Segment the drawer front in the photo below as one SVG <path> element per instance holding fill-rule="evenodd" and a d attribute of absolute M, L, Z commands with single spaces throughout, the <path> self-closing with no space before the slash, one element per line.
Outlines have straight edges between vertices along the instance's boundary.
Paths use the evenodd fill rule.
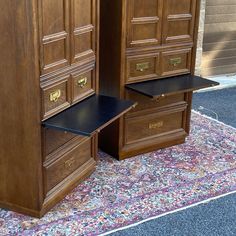
<path fill-rule="evenodd" d="M 154 53 L 156 54 L 143 55 L 139 55 L 131 56 L 127 57 L 127 63 L 126 82 L 128 83 L 148 80 L 159 77 L 159 53 Z"/>
<path fill-rule="evenodd" d="M 45 166 L 45 191 L 47 192 L 49 191 L 58 184 L 71 174 L 80 167 L 88 161 L 93 158 L 92 155 L 93 151 L 92 150 L 92 139 L 90 138 L 88 139 L 87 139 L 79 145 L 75 147 L 70 151 L 49 165 Z"/>
<path fill-rule="evenodd" d="M 183 128 L 183 110 L 178 112 L 171 113 L 167 115 L 159 115 L 158 113 L 149 115 L 136 117 L 134 118 L 129 118 L 125 120 L 125 144 L 131 144 L 135 142 L 153 138 L 163 135 L 167 134 L 170 132 L 176 131 Z"/>
<path fill-rule="evenodd" d="M 134 108 L 130 110 L 130 111 L 127 115 L 137 112 L 145 110 L 153 109 L 166 106 L 173 105 L 181 102 L 185 103 L 185 95 L 184 93 L 166 96 L 161 98 L 157 100 L 155 100 L 141 94 L 131 91 L 127 91 L 126 94 L 126 99 L 129 100 L 137 102 L 139 104 Z"/>
<path fill-rule="evenodd" d="M 42 100 L 43 112 L 43 119 L 45 119 L 57 113 L 70 106 L 69 84 L 69 76 L 67 76 L 55 83 L 46 86 L 42 85 L 42 96 L 43 102 Z"/>
<path fill-rule="evenodd" d="M 74 73 L 72 75 L 72 102 L 74 103 L 79 101 L 95 93 L 95 81 L 96 83 L 95 75 L 95 71 L 93 67 L 82 72 Z"/>
<path fill-rule="evenodd" d="M 65 132 L 51 129 L 45 128 L 43 130 L 43 135 L 44 139 L 43 144 L 44 142 L 44 156 L 46 156 L 52 153 L 62 146 L 68 142 L 72 139 L 78 136 L 69 132 Z"/>
<path fill-rule="evenodd" d="M 161 59 L 161 76 L 168 76 L 177 75 L 181 74 L 190 73 L 191 63 L 191 48 L 187 49 L 183 49 L 171 51 L 162 52 Z"/>

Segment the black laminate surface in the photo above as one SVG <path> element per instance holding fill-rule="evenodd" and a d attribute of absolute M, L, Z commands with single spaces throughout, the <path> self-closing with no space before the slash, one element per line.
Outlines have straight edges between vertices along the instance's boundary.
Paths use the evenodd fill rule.
<path fill-rule="evenodd" d="M 130 101 L 117 99 L 117 98 L 100 95 L 95 95 L 79 103 L 51 118 L 43 122 L 43 126 L 50 128 L 66 131 L 81 135 L 90 136 L 94 134 L 95 132 L 100 130 L 109 124 L 113 121 L 121 116 L 129 110 L 130 110 L 135 103 Z"/>
<path fill-rule="evenodd" d="M 208 87 L 219 85 L 217 82 L 205 79 L 198 76 L 194 76 L 189 74 L 188 75 L 184 75 L 154 80 L 145 82 L 137 83 L 126 85 L 126 88 L 130 89 L 147 96 L 149 97 L 156 98 L 160 97 L 164 95 L 168 95 L 185 92 L 188 92 Z"/>

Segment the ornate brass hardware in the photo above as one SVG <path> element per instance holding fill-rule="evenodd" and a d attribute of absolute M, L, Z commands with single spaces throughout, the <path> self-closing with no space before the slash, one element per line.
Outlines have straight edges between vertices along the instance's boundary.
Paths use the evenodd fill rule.
<path fill-rule="evenodd" d="M 142 72 L 150 68 L 150 63 L 148 62 L 143 62 L 145 63 L 140 63 L 136 64 L 136 70 Z"/>
<path fill-rule="evenodd" d="M 57 102 L 58 100 L 61 96 L 61 90 L 59 89 L 57 90 L 56 90 L 50 93 L 49 98 L 50 96 L 50 101 L 53 102 Z"/>
<path fill-rule="evenodd" d="M 88 79 L 87 77 L 80 77 L 77 82 L 77 85 L 81 88 L 83 88 L 87 85 Z"/>
<path fill-rule="evenodd" d="M 75 158 L 73 157 L 68 160 L 64 162 L 64 165 L 66 169 L 71 169 L 71 168 L 75 163 Z"/>
<path fill-rule="evenodd" d="M 164 123 L 163 121 L 159 121 L 159 122 L 150 123 L 149 125 L 149 129 L 157 129 L 163 127 Z"/>
<path fill-rule="evenodd" d="M 178 57 L 180 58 L 174 58 L 170 59 L 170 64 L 175 67 L 180 64 L 182 63 L 182 58 Z"/>

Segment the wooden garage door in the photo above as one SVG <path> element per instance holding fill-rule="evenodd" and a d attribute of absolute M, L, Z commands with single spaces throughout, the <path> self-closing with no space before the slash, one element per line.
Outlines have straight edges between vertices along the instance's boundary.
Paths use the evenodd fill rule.
<path fill-rule="evenodd" d="M 216 75 L 236 73 L 236 0 L 206 0 L 206 14 L 205 29 L 203 45 L 203 52 L 202 75 L 205 76 Z"/>

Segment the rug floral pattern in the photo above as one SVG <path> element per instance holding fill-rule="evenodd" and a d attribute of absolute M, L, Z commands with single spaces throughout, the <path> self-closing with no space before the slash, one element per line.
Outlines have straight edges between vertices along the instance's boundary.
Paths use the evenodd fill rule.
<path fill-rule="evenodd" d="M 188 206 L 192 204 L 236 190 L 236 130 L 195 113 L 192 117 L 192 131 L 185 144 L 157 151 L 119 162 L 104 153 L 100 153 L 100 160 L 96 171 L 93 175 L 77 188 L 40 220 L 29 217 L 23 215 L 0 209 L 0 235 L 20 235 L 24 236 L 45 235 L 98 235 L 121 227 Z"/>

